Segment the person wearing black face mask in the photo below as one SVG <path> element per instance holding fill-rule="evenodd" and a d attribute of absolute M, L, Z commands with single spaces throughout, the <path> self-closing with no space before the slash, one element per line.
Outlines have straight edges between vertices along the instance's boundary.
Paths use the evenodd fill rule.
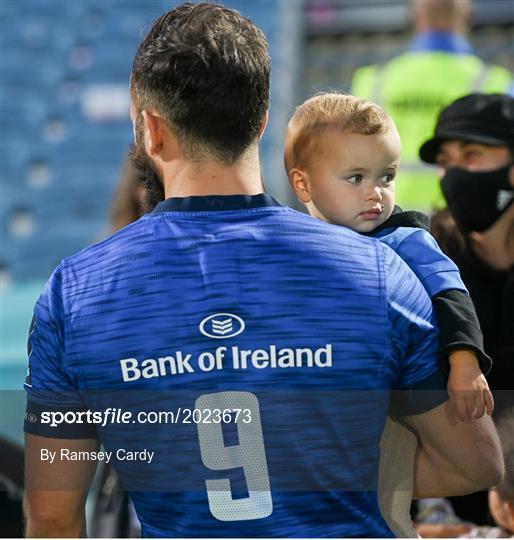
<path fill-rule="evenodd" d="M 493 360 L 493 367 L 487 378 L 495 400 L 495 416 L 499 417 L 507 407 L 514 405 L 514 137 L 514 99 L 507 95 L 472 94 L 459 99 L 442 110 L 437 121 L 434 137 L 420 147 L 420 157 L 425 162 L 438 165 L 442 192 L 449 207 L 435 213 L 432 219 L 432 231 L 442 249 L 457 265 L 475 306 L 483 333 L 485 351 Z M 452 498 L 452 504 L 460 518 L 483 524 L 487 522 L 487 494 L 480 493 L 472 496 Z"/>
<path fill-rule="evenodd" d="M 494 225 L 503 214 L 507 212 L 514 201 L 514 188 L 510 182 L 510 171 L 511 165 L 495 170 L 474 172 L 459 168 L 452 168 L 447 171 L 441 181 L 441 188 L 450 209 L 456 221 L 464 232 L 470 233 L 475 231 L 482 232 Z"/>

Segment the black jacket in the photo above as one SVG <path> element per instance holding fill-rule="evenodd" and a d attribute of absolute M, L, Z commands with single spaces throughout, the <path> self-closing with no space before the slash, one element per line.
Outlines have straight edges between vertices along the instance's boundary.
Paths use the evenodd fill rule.
<path fill-rule="evenodd" d="M 496 410 L 499 414 L 506 406 L 514 405 L 514 267 L 507 271 L 497 271 L 475 256 L 469 247 L 462 253 L 447 253 L 454 261 L 460 269 L 462 278 L 469 291 L 477 313 L 484 336 L 484 349 L 494 360 L 494 366 L 487 378 L 495 396 Z"/>

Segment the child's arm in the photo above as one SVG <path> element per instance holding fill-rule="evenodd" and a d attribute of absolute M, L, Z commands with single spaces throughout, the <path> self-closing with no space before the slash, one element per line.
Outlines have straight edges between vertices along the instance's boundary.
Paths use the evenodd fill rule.
<path fill-rule="evenodd" d="M 473 303 L 468 293 L 457 289 L 451 289 L 440 292 L 431 298 L 440 330 L 440 348 L 439 352 L 440 366 L 443 372 L 448 373 L 450 369 L 449 355 L 453 350 L 466 349 L 474 352 L 484 375 L 488 374 L 492 366 L 492 360 L 485 352 L 483 346 L 483 336 Z"/>
<path fill-rule="evenodd" d="M 493 407 L 492 397 L 484 376 L 491 369 L 492 361 L 483 349 L 483 337 L 474 307 L 455 263 L 442 253 L 434 238 L 425 230 L 400 227 L 393 232 L 380 238 L 390 245 L 407 263 L 416 274 L 431 297 L 440 330 L 440 366 L 443 372 L 450 373 L 448 388 L 451 400 L 456 406 L 459 418 L 466 420 L 473 412 L 480 417 L 486 409 L 489 414 Z M 454 356 L 449 354 L 459 351 L 458 360 L 453 360 Z M 397 220 L 403 215 L 398 213 Z"/>
<path fill-rule="evenodd" d="M 436 316 L 440 327 L 440 367 L 445 373 L 449 372 L 448 391 L 451 401 L 455 404 L 459 418 L 464 421 L 474 413 L 475 418 L 480 418 L 486 412 L 491 415 L 494 405 L 493 399 L 484 375 L 488 373 L 491 368 L 492 362 L 489 356 L 483 351 L 483 337 L 473 304 L 468 294 L 463 291 L 454 289 L 441 292 L 432 298 Z"/>

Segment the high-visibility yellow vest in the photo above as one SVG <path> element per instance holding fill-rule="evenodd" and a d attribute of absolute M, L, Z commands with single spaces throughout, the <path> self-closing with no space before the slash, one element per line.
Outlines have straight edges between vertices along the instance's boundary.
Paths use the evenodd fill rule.
<path fill-rule="evenodd" d="M 396 188 L 397 204 L 407 209 L 416 209 L 429 212 L 435 208 L 445 206 L 439 186 L 435 169 L 425 165 L 419 160 L 418 153 L 419 148 L 424 141 L 432 136 L 439 111 L 458 98 L 473 92 L 496 93 L 506 93 L 512 82 L 512 73 L 502 67 L 485 64 L 482 60 L 472 54 L 457 54 L 436 51 L 416 52 L 403 53 L 381 66 L 376 65 L 363 67 L 356 70 L 353 77 L 351 89 L 352 94 L 372 101 L 382 106 L 392 117 L 399 131 L 402 142 L 402 159 Z"/>

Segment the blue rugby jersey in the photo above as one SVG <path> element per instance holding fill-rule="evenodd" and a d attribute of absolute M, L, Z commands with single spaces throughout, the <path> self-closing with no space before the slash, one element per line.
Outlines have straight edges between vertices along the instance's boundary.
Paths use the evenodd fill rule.
<path fill-rule="evenodd" d="M 396 227 L 394 228 L 386 228 L 372 235 L 391 247 L 409 266 L 420 280 L 429 294 L 431 298 L 444 291 L 454 289 L 468 292 L 461 278 L 460 273 L 455 263 L 442 252 L 436 241 L 429 232 L 417 227 Z"/>
<path fill-rule="evenodd" d="M 393 535 L 380 515 L 376 494 L 380 438 L 388 408 L 390 388 L 415 388 L 438 376 L 437 356 L 438 336 L 428 295 L 409 267 L 386 245 L 342 227 L 329 225 L 280 205 L 266 194 L 254 196 L 218 196 L 169 199 L 159 204 L 154 211 L 105 240 L 61 261 L 36 304 L 29 342 L 28 413 L 24 431 L 45 437 L 80 438 L 96 436 L 90 425 L 76 423 L 54 427 L 42 421 L 45 412 L 122 410 L 133 414 L 129 423 L 110 421 L 94 426 L 125 487 L 130 491 L 145 537 L 389 537 Z M 178 421 L 144 424 L 137 414 L 171 412 Z M 139 457 L 153 451 L 153 459 L 132 460 L 137 451 Z M 194 410 L 201 411 L 198 423 L 190 421 Z M 228 421 L 214 421 L 224 413 Z"/>

